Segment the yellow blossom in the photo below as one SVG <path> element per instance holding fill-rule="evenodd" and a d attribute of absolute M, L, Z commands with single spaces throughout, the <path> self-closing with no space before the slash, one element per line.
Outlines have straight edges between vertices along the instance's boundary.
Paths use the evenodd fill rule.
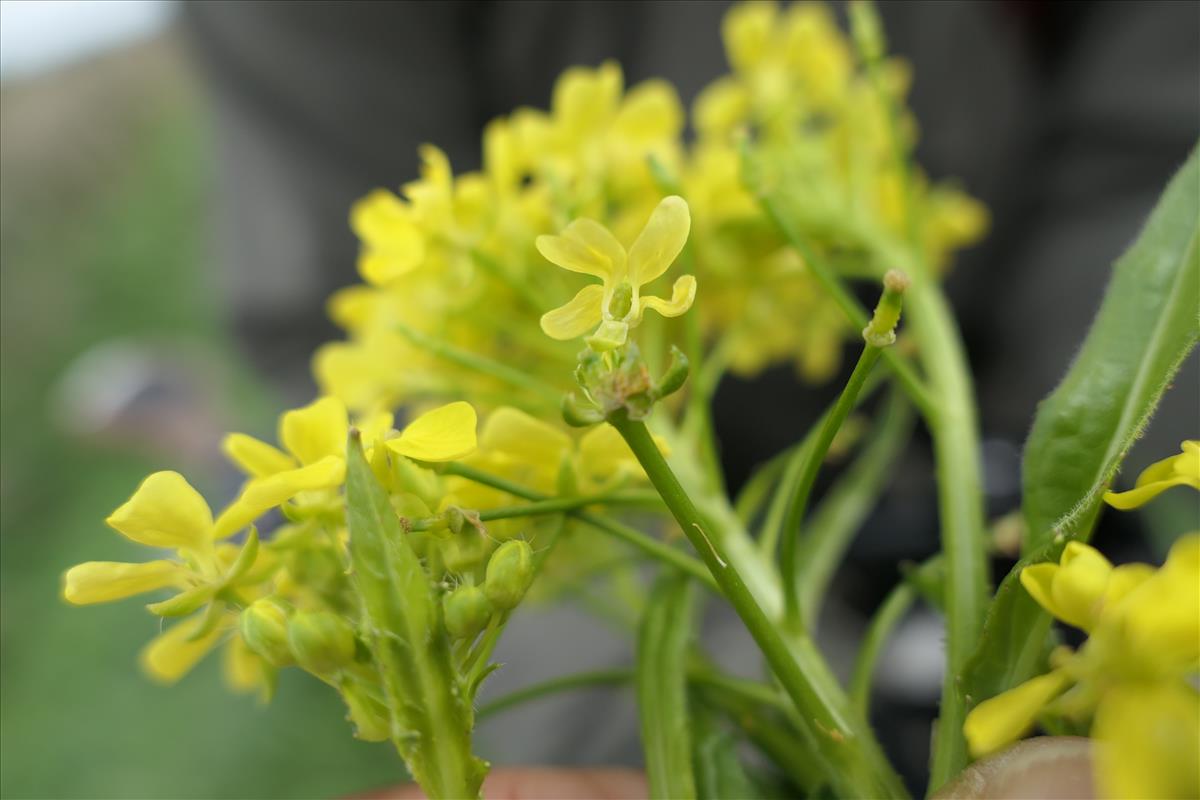
<path fill-rule="evenodd" d="M 568 303 L 543 315 L 541 321 L 542 330 L 552 338 L 564 340 L 577 338 L 596 328 L 589 341 L 595 349 L 611 349 L 625 344 L 629 328 L 640 323 L 644 309 L 649 308 L 669 317 L 681 315 L 689 309 L 695 297 L 696 283 L 694 276 L 684 275 L 675 282 L 670 300 L 640 294 L 642 287 L 662 275 L 673 262 L 685 244 L 690 226 L 690 218 L 686 202 L 678 196 L 669 196 L 661 201 L 628 252 L 604 226 L 587 218 L 575 220 L 560 235 L 537 237 L 537 248 L 544 257 L 564 269 L 598 277 L 604 283 L 586 286 Z"/>
<path fill-rule="evenodd" d="M 1055 659 L 1056 669 L 979 704 L 968 715 L 963 729 L 972 753 L 977 757 L 993 753 L 1029 731 L 1040 714 L 1056 710 L 1075 717 L 1094 709 L 1093 735 L 1103 752 L 1095 761 L 1097 784 L 1107 797 L 1194 797 L 1200 780 L 1200 695 L 1188 681 L 1200 666 L 1200 534 L 1189 534 L 1174 544 L 1164 565 L 1158 571 L 1140 563 L 1114 567 L 1091 547 L 1077 542 L 1069 543 L 1058 564 L 1039 564 L 1024 568 L 1020 581 L 1038 603 L 1061 620 L 1090 632 L 1090 637 L 1078 653 L 1066 653 Z"/>
<path fill-rule="evenodd" d="M 216 523 L 221 531 L 247 524 L 263 512 L 304 492 L 333 489 L 344 482 L 346 442 L 349 430 L 349 416 L 345 405 L 335 398 L 323 397 L 302 408 L 286 412 L 280 417 L 278 437 L 284 451 L 245 434 L 233 433 L 225 438 L 222 448 L 228 457 L 251 477 L 238 500 Z M 459 401 L 434 409 L 418 417 L 396 436 L 386 439 L 387 449 L 416 460 L 436 462 L 453 460 L 469 454 L 475 447 L 475 412 L 469 404 Z M 368 444 L 384 437 L 393 422 L 391 412 L 379 412 L 361 420 L 356 424 Z"/>

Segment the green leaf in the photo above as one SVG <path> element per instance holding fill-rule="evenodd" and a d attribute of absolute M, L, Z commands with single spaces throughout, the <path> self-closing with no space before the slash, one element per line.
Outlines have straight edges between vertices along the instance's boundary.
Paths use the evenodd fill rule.
<path fill-rule="evenodd" d="M 692 605 L 689 579 L 677 574 L 670 574 L 660 579 L 652 591 L 640 626 L 637 651 L 636 685 L 649 795 L 656 800 L 690 800 L 696 797 L 687 698 L 687 648 L 692 632 Z"/>
<path fill-rule="evenodd" d="M 1200 212 L 1200 151 L 1196 151 L 1173 178 L 1134 245 L 1117 262 L 1105 299 L 1080 352 L 1060 386 L 1041 404 L 1024 455 L 1024 509 L 1029 531 L 1024 556 L 1003 580 L 988 610 L 978 647 L 964 666 L 959 683 L 967 709 L 1042 672 L 1053 643 L 1050 618 L 1019 584 L 1019 572 L 1029 564 L 1057 560 L 1068 540 L 1088 538 L 1099 511 L 1102 494 L 1184 358 L 1200 338 L 1197 301 L 1200 296 L 1200 253 L 1196 250 Z"/>
<path fill-rule="evenodd" d="M 1200 338 L 1197 301 L 1200 296 L 1200 253 L 1196 239 L 1200 222 L 1200 150 L 1196 150 L 1170 183 L 1134 245 L 1116 262 L 1111 283 L 1085 342 L 1063 381 L 1040 407 L 1024 452 L 1024 509 L 1029 531 L 1026 550 L 1045 544 L 1054 532 L 1086 536 L 1099 512 L 1102 495 L 1184 359 Z"/>
<path fill-rule="evenodd" d="M 983 627 L 979 645 L 964 666 L 960 684 L 965 706 L 969 710 L 979 703 L 1043 672 L 1054 641 L 1048 637 L 1052 620 L 1029 595 L 1019 582 L 1020 571 L 1030 564 L 1057 561 L 1067 541 L 1067 537 L 1060 537 L 1045 544 L 1019 561 L 1002 581 L 990 606 Z"/>
<path fill-rule="evenodd" d="M 353 433 L 348 446 L 346 499 L 353 581 L 361 602 L 365 635 L 378 669 L 392 721 L 392 739 L 414 778 L 430 798 L 477 798 L 488 765 L 471 754 L 472 712 L 452 662 L 449 640 L 440 616 L 441 607 L 418 557 L 409 542 L 387 494 L 368 464 Z"/>

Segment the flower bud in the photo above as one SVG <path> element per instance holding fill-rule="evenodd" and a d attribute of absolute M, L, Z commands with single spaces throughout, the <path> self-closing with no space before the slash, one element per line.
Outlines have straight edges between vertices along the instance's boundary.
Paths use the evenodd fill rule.
<path fill-rule="evenodd" d="M 490 558 L 486 571 L 484 591 L 487 597 L 498 610 L 507 611 L 517 606 L 527 590 L 533 579 L 532 551 L 528 543 L 522 540 L 510 540 L 499 547 Z"/>
<path fill-rule="evenodd" d="M 240 617 L 240 626 L 243 639 L 252 650 L 273 666 L 281 667 L 294 663 L 287 637 L 288 617 L 286 609 L 277 601 L 271 598 L 263 598 L 254 602 L 243 611 Z"/>
<path fill-rule="evenodd" d="M 300 612 L 293 615 L 288 623 L 287 632 L 289 646 L 296 661 L 302 668 L 318 675 L 325 675 L 335 672 L 353 661 L 355 653 L 355 638 L 353 630 L 339 615 L 326 611 Z"/>
<path fill-rule="evenodd" d="M 493 613 L 492 603 L 479 587 L 464 585 L 446 595 L 443 601 L 445 626 L 452 637 L 468 639 L 479 633 L 488 622 Z"/>

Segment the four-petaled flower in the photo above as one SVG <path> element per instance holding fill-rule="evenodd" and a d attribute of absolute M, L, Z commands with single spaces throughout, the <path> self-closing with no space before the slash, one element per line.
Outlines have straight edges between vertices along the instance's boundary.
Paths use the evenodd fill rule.
<path fill-rule="evenodd" d="M 684 275 L 676 280 L 670 300 L 641 294 L 642 287 L 660 276 L 669 268 L 684 246 L 690 229 L 690 216 L 687 204 L 680 196 L 668 196 L 660 202 L 628 252 L 604 226 L 590 219 L 583 218 L 573 221 L 558 236 L 540 235 L 535 244 L 545 258 L 564 269 L 598 277 L 604 283 L 586 286 L 568 303 L 543 315 L 541 321 L 542 330 L 553 338 L 566 341 L 596 330 L 587 340 L 594 350 L 610 350 L 625 344 L 629 329 L 638 325 L 646 307 L 668 317 L 680 316 L 690 308 L 695 298 L 696 282 L 693 275 Z"/>

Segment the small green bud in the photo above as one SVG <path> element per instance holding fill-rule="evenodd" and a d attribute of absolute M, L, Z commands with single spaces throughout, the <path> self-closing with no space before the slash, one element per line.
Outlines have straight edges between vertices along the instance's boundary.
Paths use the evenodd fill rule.
<path fill-rule="evenodd" d="M 565 422 L 572 427 L 588 427 L 604 421 L 604 416 L 602 412 L 588 401 L 582 400 L 573 392 L 569 392 L 564 397 L 562 407 L 562 415 Z"/>
<path fill-rule="evenodd" d="M 446 595 L 443 600 L 445 626 L 452 637 L 467 639 L 472 638 L 486 626 L 493 613 L 493 607 L 487 596 L 476 586 L 468 586 L 464 585 Z"/>
<path fill-rule="evenodd" d="M 676 347 L 672 345 L 670 362 L 666 371 L 652 389 L 652 395 L 657 400 L 668 396 L 681 389 L 689 376 L 689 361 L 683 352 Z"/>
<path fill-rule="evenodd" d="M 353 662 L 355 653 L 355 636 L 353 630 L 340 616 L 327 611 L 297 612 L 289 620 L 287 629 L 288 643 L 297 663 L 306 670 L 318 675 L 329 675 Z"/>
<path fill-rule="evenodd" d="M 505 542 L 493 554 L 487 566 L 484 587 L 484 591 L 487 597 L 498 610 L 507 611 L 517 606 L 533 580 L 532 550 L 528 543 L 519 539 Z"/>
<path fill-rule="evenodd" d="M 240 628 L 243 639 L 252 650 L 272 665 L 277 667 L 288 666 L 294 662 L 288 643 L 288 611 L 276 600 L 268 597 L 257 600 L 245 609 L 240 616 Z"/>
<path fill-rule="evenodd" d="M 892 345 L 896 339 L 895 329 L 900 319 L 903 295 L 910 284 L 909 277 L 899 270 L 889 270 L 883 278 L 884 291 L 871 319 L 863 332 L 864 339 L 870 346 L 880 348 Z"/>

